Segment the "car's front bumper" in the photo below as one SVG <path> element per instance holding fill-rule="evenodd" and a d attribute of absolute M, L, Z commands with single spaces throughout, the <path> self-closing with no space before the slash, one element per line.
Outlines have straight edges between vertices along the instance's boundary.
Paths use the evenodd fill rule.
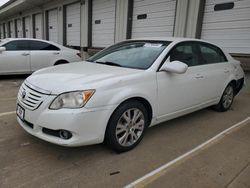
<path fill-rule="evenodd" d="M 18 116 L 17 118 L 18 122 L 22 127 L 25 130 L 29 133 L 41 139 L 55 144 L 72 147 L 77 146 L 88 145 L 95 144 L 103 142 L 106 128 L 109 119 L 115 107 L 114 106 L 110 106 L 92 109 L 80 108 L 82 109 L 70 109 L 52 110 L 48 109 L 49 103 L 55 98 L 51 96 L 47 98 L 39 108 L 33 111 L 25 108 L 25 116 L 23 121 Z M 72 133 L 72 137 L 67 140 L 54 135 L 48 134 L 44 129 L 53 131 L 62 130 L 66 130 Z M 16 102 L 20 105 L 19 101 Z"/>

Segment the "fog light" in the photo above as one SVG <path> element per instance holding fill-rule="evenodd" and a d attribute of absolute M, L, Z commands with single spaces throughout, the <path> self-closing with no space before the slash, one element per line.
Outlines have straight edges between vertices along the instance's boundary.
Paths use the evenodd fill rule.
<path fill-rule="evenodd" d="M 66 140 L 70 139 L 72 137 L 72 133 L 68 131 L 64 130 L 60 130 L 59 133 L 59 137 Z"/>

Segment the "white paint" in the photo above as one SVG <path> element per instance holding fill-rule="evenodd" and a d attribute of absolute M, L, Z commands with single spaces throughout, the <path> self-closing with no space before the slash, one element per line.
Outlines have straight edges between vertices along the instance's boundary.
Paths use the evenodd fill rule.
<path fill-rule="evenodd" d="M 1 117 L 14 114 L 16 113 L 16 111 L 12 111 L 10 112 L 0 113 L 0 117 Z"/>
<path fill-rule="evenodd" d="M 186 158 L 198 151 L 201 150 L 208 145 L 222 138 L 229 133 L 235 129 L 241 126 L 246 124 L 249 120 L 250 122 L 250 117 L 247 117 L 247 118 L 236 124 L 218 134 L 212 138 L 208 140 L 200 145 L 189 151 L 175 159 L 169 162 L 154 170 L 126 186 L 124 187 L 127 188 L 132 188 L 141 183 L 147 179 L 153 176 L 154 176 L 164 170 Z"/>
<path fill-rule="evenodd" d="M 10 31 L 9 30 L 10 34 L 10 37 L 13 38 L 15 37 L 14 22 L 13 21 L 9 21 Z"/>
<path fill-rule="evenodd" d="M 38 15 L 37 13 L 34 17 L 35 21 L 35 28 L 34 26 L 35 30 L 35 38 L 40 39 L 44 38 L 43 37 L 42 20 L 42 15 L 40 12 Z"/>
<path fill-rule="evenodd" d="M 22 22 L 21 19 L 17 19 L 16 21 L 17 33 L 17 37 L 20 38 L 23 36 Z"/>
<path fill-rule="evenodd" d="M 24 27 L 25 35 L 26 38 L 31 38 L 32 37 L 31 33 L 32 35 L 31 30 L 31 20 L 30 16 L 28 16 L 24 18 L 24 25 L 25 29 Z"/>
<path fill-rule="evenodd" d="M 114 44 L 115 34 L 115 20 L 116 4 L 116 0 L 93 0 L 93 7 L 92 36 L 92 46 L 95 47 L 106 47 L 110 45 Z"/>
<path fill-rule="evenodd" d="M 85 62 L 73 63 L 68 65 L 60 66 L 54 69 L 43 69 L 35 73 L 28 77 L 25 83 L 32 86 L 46 90 L 53 94 L 41 103 L 38 110 L 34 111 L 25 111 L 26 120 L 35 125 L 46 125 L 46 128 L 55 129 L 65 129 L 72 132 L 77 132 L 78 135 L 69 140 L 58 139 L 36 131 L 39 127 L 32 130 L 23 129 L 40 138 L 59 145 L 75 146 L 95 144 L 103 142 L 107 125 L 111 115 L 119 105 L 128 99 L 136 97 L 141 97 L 147 100 L 152 105 L 153 118 L 151 126 L 210 106 L 218 104 L 225 88 L 232 80 L 237 80 L 244 77 L 244 73 L 239 62 L 235 61 L 227 52 L 228 63 L 216 63 L 205 65 L 201 62 L 198 66 L 189 67 L 190 72 L 180 75 L 169 72 L 158 72 L 157 70 L 164 58 L 176 44 L 186 41 L 200 41 L 202 40 L 179 38 L 164 38 L 162 37 L 158 39 L 154 38 L 148 38 L 148 40 L 171 41 L 169 45 L 156 59 L 151 61 L 154 64 L 146 70 L 104 65 L 96 63 Z M 139 47 L 131 44 L 129 49 L 125 46 L 119 50 L 114 52 L 104 52 L 105 56 L 101 58 L 91 59 L 94 61 L 107 61 L 121 63 L 128 59 L 132 58 L 130 62 L 143 62 L 161 45 L 146 45 Z M 85 104 L 84 108 L 73 109 L 50 110 L 49 107 L 56 95 L 72 91 L 83 91 L 93 89 L 96 91 L 92 98 Z M 22 97 L 19 96 L 18 102 L 22 105 L 21 101 Z M 24 104 L 24 109 L 29 109 Z M 190 86 L 188 88 L 182 86 L 184 85 Z M 166 95 L 170 100 L 166 101 Z M 161 93 L 166 91 L 165 96 Z M 84 127 L 81 122 L 85 122 Z M 170 63 L 168 60 L 164 63 Z M 219 66 L 225 66 L 223 69 Z M 142 50 L 146 47 L 146 51 Z M 145 53 L 138 53 L 142 51 Z M 18 122 L 23 125 L 20 121 Z"/>
<path fill-rule="evenodd" d="M 49 40 L 57 43 L 58 41 L 58 11 L 59 10 L 56 9 L 48 11 L 48 23 L 49 29 L 48 27 Z"/>
<path fill-rule="evenodd" d="M 66 35 L 67 45 L 72 46 L 80 46 L 80 41 L 81 21 L 80 17 L 81 13 L 81 5 L 80 3 L 76 3 L 74 4 L 68 5 L 66 8 Z"/>
<path fill-rule="evenodd" d="M 175 16 L 176 4 L 176 0 L 153 0 L 155 1 L 147 0 L 134 0 L 133 20 L 132 31 L 132 38 L 153 37 L 166 37 L 173 36 L 174 24 Z M 139 19 L 137 18 L 141 15 L 145 15 L 148 17 L 145 19 Z"/>
<path fill-rule="evenodd" d="M 1 23 L 0 25 L 0 39 L 3 39 L 4 37 L 3 25 Z"/>
<path fill-rule="evenodd" d="M 214 42 L 223 47 L 230 53 L 245 53 L 250 54 L 250 1 L 248 0 L 237 1 L 237 0 L 230 1 L 222 0 L 218 1 L 210 0 L 206 1 L 203 23 L 202 28 L 201 38 L 209 41 Z M 214 6 L 222 2 L 234 2 L 234 8 L 229 10 L 214 11 Z"/>

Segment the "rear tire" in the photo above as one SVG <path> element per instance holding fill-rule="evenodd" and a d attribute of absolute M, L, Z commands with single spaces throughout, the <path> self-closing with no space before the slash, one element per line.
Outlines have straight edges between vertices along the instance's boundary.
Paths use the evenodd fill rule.
<path fill-rule="evenodd" d="M 105 136 L 105 140 L 108 146 L 115 151 L 119 153 L 128 151 L 132 149 L 138 145 L 142 139 L 144 135 L 145 131 L 148 126 L 149 122 L 148 115 L 147 111 L 143 104 L 142 105 L 139 101 L 131 100 L 120 105 L 115 111 L 111 117 L 108 124 Z"/>
<path fill-rule="evenodd" d="M 219 103 L 215 106 L 214 107 L 215 110 L 220 112 L 224 112 L 230 109 L 233 103 L 234 98 L 235 94 L 235 89 L 234 85 L 230 83 L 226 88 L 224 91 Z"/>

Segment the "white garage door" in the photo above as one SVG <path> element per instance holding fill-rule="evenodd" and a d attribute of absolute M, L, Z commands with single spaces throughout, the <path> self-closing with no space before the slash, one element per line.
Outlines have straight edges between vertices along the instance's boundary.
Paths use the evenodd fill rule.
<path fill-rule="evenodd" d="M 34 17 L 34 21 L 35 27 L 34 25 L 35 33 L 35 38 L 40 39 L 44 38 L 43 37 L 42 32 L 42 14 L 36 14 Z"/>
<path fill-rule="evenodd" d="M 4 30 L 4 38 L 8 38 L 7 31 L 8 31 L 7 24 L 5 23 L 3 24 Z"/>
<path fill-rule="evenodd" d="M 216 0 L 218 1 L 210 0 L 206 1 L 203 23 L 202 28 L 201 38 L 209 41 L 214 42 L 223 47 L 230 53 L 245 53 L 250 54 L 250 0 L 240 0 L 242 1 L 237 0 L 231 1 L 233 0 Z"/>
<path fill-rule="evenodd" d="M 0 39 L 3 39 L 4 38 L 4 34 L 2 33 L 4 33 L 3 29 L 3 25 L 1 23 L 0 25 Z"/>
<path fill-rule="evenodd" d="M 22 23 L 21 19 L 17 19 L 16 21 L 17 35 L 18 38 L 21 38 L 23 35 Z"/>
<path fill-rule="evenodd" d="M 59 10 L 56 9 L 48 11 L 48 40 L 52 41 L 57 43 L 58 41 L 58 11 Z"/>
<path fill-rule="evenodd" d="M 12 21 L 9 22 L 9 27 L 10 31 L 8 32 L 10 32 L 10 36 L 11 38 L 15 38 L 15 33 L 14 26 L 14 22 Z"/>
<path fill-rule="evenodd" d="M 173 36 L 175 18 L 176 4 L 176 0 L 153 0 L 155 1 L 149 0 L 134 0 L 133 16 L 132 31 L 132 38 L 151 37 L 166 37 Z"/>
<path fill-rule="evenodd" d="M 72 46 L 80 46 L 80 19 L 81 7 L 80 3 L 77 3 L 69 5 L 66 8 L 66 37 L 67 45 Z"/>
<path fill-rule="evenodd" d="M 116 0 L 93 0 L 93 10 L 92 31 L 92 46 L 95 47 L 106 47 L 110 45 L 114 44 L 115 32 L 115 18 L 116 4 Z"/>
<path fill-rule="evenodd" d="M 25 17 L 24 20 L 24 25 L 25 37 L 27 38 L 31 38 L 31 20 L 29 16 L 27 17 Z"/>

